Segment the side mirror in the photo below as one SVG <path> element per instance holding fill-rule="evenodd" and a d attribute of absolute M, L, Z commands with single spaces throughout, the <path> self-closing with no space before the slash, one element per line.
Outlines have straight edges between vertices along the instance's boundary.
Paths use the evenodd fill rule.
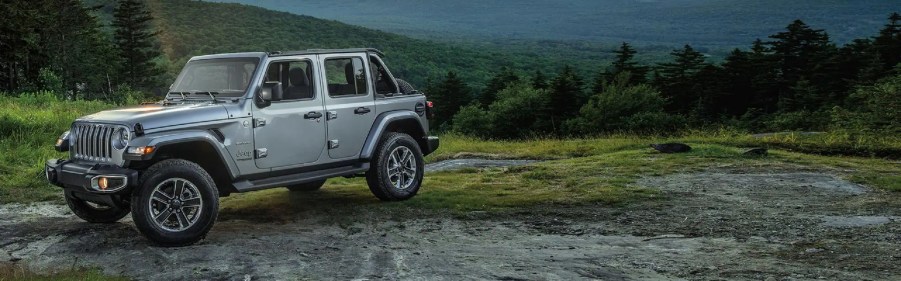
<path fill-rule="evenodd" d="M 257 103 L 259 107 L 266 107 L 270 105 L 272 101 L 278 101 L 282 99 L 283 95 L 282 90 L 282 86 L 281 82 L 275 81 L 271 81 L 267 82 L 264 82 L 261 88 L 258 96 Z"/>

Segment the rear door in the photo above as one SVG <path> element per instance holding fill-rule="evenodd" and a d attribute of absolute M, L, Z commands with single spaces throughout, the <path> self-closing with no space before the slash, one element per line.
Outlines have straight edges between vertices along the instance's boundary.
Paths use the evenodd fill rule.
<path fill-rule="evenodd" d="M 322 115 L 324 110 L 322 93 L 317 85 L 321 83 L 315 73 L 318 68 L 315 56 L 295 56 L 271 61 L 267 66 L 263 81 L 278 81 L 282 83 L 283 91 L 283 100 L 273 101 L 269 107 L 259 108 L 254 103 L 253 119 L 255 151 L 254 156 L 258 168 L 274 168 L 316 162 L 322 154 L 326 141 L 326 132 L 325 121 Z M 308 118 L 317 115 L 312 113 L 318 113 L 320 118 Z"/>
<path fill-rule="evenodd" d="M 327 140 L 328 154 L 331 159 L 344 159 L 358 157 L 375 117 L 375 107 L 374 96 L 370 81 L 370 72 L 368 68 L 367 57 L 365 53 L 357 54 L 343 54 L 319 55 L 319 62 L 323 67 L 321 82 L 324 81 L 323 89 L 325 101 L 327 129 Z"/>

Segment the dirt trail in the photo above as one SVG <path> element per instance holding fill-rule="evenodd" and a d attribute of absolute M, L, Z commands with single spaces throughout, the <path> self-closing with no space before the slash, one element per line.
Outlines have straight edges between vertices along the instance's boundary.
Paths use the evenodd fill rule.
<path fill-rule="evenodd" d="M 597 206 L 539 206 L 496 214 L 474 212 L 459 218 L 425 211 L 399 216 L 348 207 L 340 211 L 310 210 L 287 222 L 263 222 L 231 218 L 220 220 L 203 243 L 183 248 L 158 248 L 147 244 L 128 220 L 112 225 L 93 225 L 76 220 L 63 206 L 45 204 L 0 206 L 0 261 L 12 260 L 35 269 L 65 268 L 73 265 L 103 268 L 106 273 L 153 280 L 180 278 L 219 280 L 372 279 L 432 280 L 498 279 L 503 280 L 712 280 L 729 279 L 762 280 L 901 280 L 901 201 L 888 194 L 850 183 L 830 174 L 810 172 L 739 171 L 723 169 L 701 173 L 651 177 L 640 180 L 637 185 L 660 188 L 666 199 L 620 207 Z"/>

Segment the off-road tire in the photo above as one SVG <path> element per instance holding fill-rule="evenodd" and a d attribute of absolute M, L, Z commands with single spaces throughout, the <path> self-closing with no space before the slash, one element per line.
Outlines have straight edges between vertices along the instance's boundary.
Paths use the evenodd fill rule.
<path fill-rule="evenodd" d="M 178 159 L 171 159 L 159 162 L 153 165 L 140 175 L 140 183 L 137 190 L 133 192 L 131 204 L 133 220 L 139 231 L 149 239 L 158 245 L 166 247 L 174 247 L 190 245 L 204 238 L 212 227 L 218 215 L 219 193 L 211 176 L 201 167 L 197 164 L 186 160 Z M 198 218 L 191 226 L 179 231 L 172 231 L 164 229 L 153 221 L 151 197 L 158 185 L 173 179 L 183 179 L 195 187 L 201 201 Z"/>
<path fill-rule="evenodd" d="M 399 133 L 387 133 L 382 137 L 378 146 L 371 160 L 370 167 L 366 174 L 367 183 L 372 193 L 378 198 L 383 201 L 399 201 L 409 199 L 416 195 L 421 186 L 424 174 L 424 163 L 422 153 L 419 146 L 415 140 L 407 134 Z M 412 153 L 412 160 L 415 161 L 415 174 L 412 178 L 412 183 L 405 188 L 397 188 L 391 181 L 391 175 L 389 174 L 388 167 L 392 152 L 402 147 L 404 147 Z"/>
<path fill-rule="evenodd" d="M 100 208 L 93 206 L 86 201 L 66 195 L 65 198 L 68 206 L 75 215 L 84 220 L 91 223 L 113 223 L 118 221 L 130 213 L 130 208 L 122 208 L 114 206 L 108 206 L 100 204 L 97 204 Z"/>
<path fill-rule="evenodd" d="M 400 93 L 405 94 L 409 94 L 416 90 L 415 89 L 410 83 L 404 80 L 400 79 L 395 79 L 397 83 Z"/>
<path fill-rule="evenodd" d="M 319 190 L 323 186 L 326 181 L 327 180 L 321 180 L 319 181 L 311 182 L 302 184 L 292 185 L 287 186 L 286 188 L 293 192 L 304 192 L 315 191 Z"/>

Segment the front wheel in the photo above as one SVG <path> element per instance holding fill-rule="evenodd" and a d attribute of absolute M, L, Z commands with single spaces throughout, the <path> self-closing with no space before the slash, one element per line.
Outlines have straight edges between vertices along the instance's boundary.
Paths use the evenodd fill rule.
<path fill-rule="evenodd" d="M 130 210 L 128 207 L 122 208 L 114 206 L 109 206 L 90 202 L 67 195 L 65 197 L 68 206 L 75 215 L 88 222 L 95 223 L 111 223 L 116 222 L 127 215 Z"/>
<path fill-rule="evenodd" d="M 165 247 L 190 245 L 204 238 L 215 222 L 218 212 L 218 193 L 214 182 L 208 173 L 197 164 L 189 161 L 179 159 L 163 160 L 151 166 L 141 177 L 141 182 L 138 190 L 134 192 L 131 203 L 133 220 L 139 231 L 149 239 L 158 244 Z"/>
<path fill-rule="evenodd" d="M 416 195 L 421 185 L 424 173 L 424 163 L 422 153 L 419 146 L 413 138 L 406 134 L 400 133 L 389 133 L 383 137 L 370 164 L 370 169 L 366 174 L 367 182 L 370 189 L 377 198 L 384 201 L 397 201 L 409 199 Z"/>

